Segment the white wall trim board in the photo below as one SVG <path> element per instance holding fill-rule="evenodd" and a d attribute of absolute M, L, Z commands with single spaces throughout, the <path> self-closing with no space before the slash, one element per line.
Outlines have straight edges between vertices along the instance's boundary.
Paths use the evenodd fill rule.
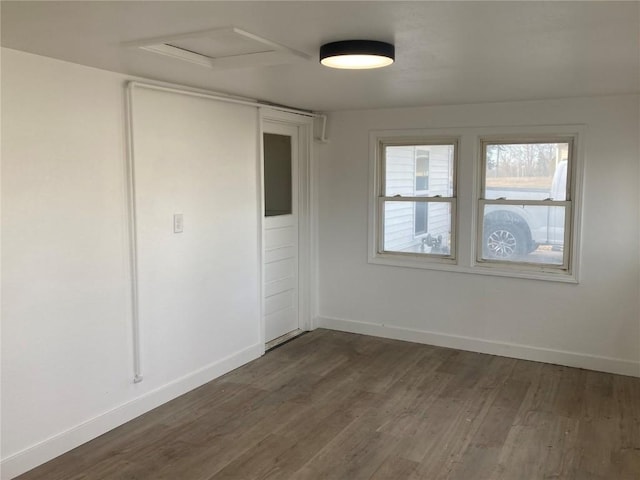
<path fill-rule="evenodd" d="M 322 328 L 412 342 L 521 359 L 630 376 L 640 377 L 640 361 L 636 361 L 592 355 L 576 352 L 558 350 L 505 342 L 407 328 L 390 325 L 327 317 L 318 317 L 315 323 L 318 328 Z"/>
<path fill-rule="evenodd" d="M 95 417 L 2 460 L 0 467 L 2 480 L 8 480 L 15 477 L 111 430 L 157 407 L 213 380 L 261 356 L 264 351 L 264 344 L 255 344 L 151 391 L 131 400 Z"/>

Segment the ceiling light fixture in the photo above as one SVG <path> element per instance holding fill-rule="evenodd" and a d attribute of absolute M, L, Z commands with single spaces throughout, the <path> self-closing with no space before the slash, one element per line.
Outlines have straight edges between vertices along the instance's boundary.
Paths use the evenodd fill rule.
<path fill-rule="evenodd" d="M 395 49 L 394 45 L 384 42 L 368 40 L 348 40 L 329 43 L 322 46 L 320 50 L 320 63 L 325 66 L 342 69 L 368 69 L 384 67 L 394 63 L 395 55 Z"/>

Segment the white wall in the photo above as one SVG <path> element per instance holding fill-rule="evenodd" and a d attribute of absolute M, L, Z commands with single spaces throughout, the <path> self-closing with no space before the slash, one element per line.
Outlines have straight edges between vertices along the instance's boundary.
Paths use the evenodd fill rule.
<path fill-rule="evenodd" d="M 639 195 L 638 96 L 611 97 L 364 111 L 336 112 L 330 117 L 329 144 L 320 147 L 319 170 L 319 326 L 377 335 L 640 376 L 640 323 L 638 299 L 640 290 L 639 227 L 638 221 Z M 586 124 L 585 169 L 580 284 L 572 284 L 367 264 L 369 130 L 539 125 Z M 469 192 L 458 192 L 462 202 L 471 202 Z M 462 152 L 460 162 L 477 161 Z"/>
<path fill-rule="evenodd" d="M 175 291 L 171 308 L 180 307 L 190 291 L 189 310 L 174 316 L 147 310 L 142 329 L 144 382 L 132 384 L 133 373 L 126 187 L 124 87 L 125 76 L 14 51 L 2 49 L 2 479 L 9 478 L 106 431 L 259 355 L 258 277 L 257 114 L 226 107 L 173 104 L 184 126 L 198 126 L 200 136 L 208 127 L 213 135 L 221 114 L 231 114 L 231 124 L 248 121 L 230 149 L 200 166 L 207 153 L 190 148 L 200 156 L 172 166 L 176 190 L 164 197 L 170 186 L 146 175 L 140 192 L 157 197 L 157 212 L 146 211 L 146 227 L 155 228 L 150 216 L 159 212 L 170 231 L 173 209 L 181 209 L 185 215 L 185 233 L 180 237 L 168 233 L 161 238 L 162 253 L 179 259 L 178 265 L 159 264 L 151 294 L 172 284 Z M 219 211 L 219 197 L 230 195 L 234 203 Z M 144 273 L 150 275 L 149 258 L 143 257 Z M 146 229 L 142 247 L 154 241 Z M 146 111 L 147 115 L 163 116 L 163 110 Z M 153 166 L 148 161 L 141 172 L 148 174 Z M 207 213 L 201 201 L 214 201 Z M 204 274 L 202 261 L 213 267 Z M 210 311 L 211 301 L 217 301 L 215 311 Z M 189 142 L 189 131 L 180 138 Z"/>
<path fill-rule="evenodd" d="M 261 235 L 257 192 L 258 126 L 257 109 L 203 98 L 136 87 L 133 94 L 134 143 L 137 220 L 138 277 L 142 366 L 145 382 L 162 385 L 260 342 L 259 277 L 258 239 Z M 182 233 L 173 233 L 173 214 L 183 214 L 184 228 Z"/>

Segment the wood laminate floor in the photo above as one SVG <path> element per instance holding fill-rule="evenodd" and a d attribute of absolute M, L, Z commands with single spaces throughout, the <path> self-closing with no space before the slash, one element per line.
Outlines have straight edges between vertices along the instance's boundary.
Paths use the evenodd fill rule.
<path fill-rule="evenodd" d="M 167 479 L 172 480 L 272 479 L 396 480 L 439 479 L 484 480 L 574 479 L 640 480 L 640 379 L 327 330 L 315 330 L 274 350 L 257 360 L 152 411 L 24 475 L 21 480 Z"/>

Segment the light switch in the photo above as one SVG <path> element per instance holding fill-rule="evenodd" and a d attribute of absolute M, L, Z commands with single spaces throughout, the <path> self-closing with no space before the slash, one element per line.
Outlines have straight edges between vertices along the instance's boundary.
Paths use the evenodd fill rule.
<path fill-rule="evenodd" d="M 173 223 L 174 233 L 182 233 L 184 228 L 183 215 L 182 213 L 178 214 L 174 214 L 173 219 Z"/>

